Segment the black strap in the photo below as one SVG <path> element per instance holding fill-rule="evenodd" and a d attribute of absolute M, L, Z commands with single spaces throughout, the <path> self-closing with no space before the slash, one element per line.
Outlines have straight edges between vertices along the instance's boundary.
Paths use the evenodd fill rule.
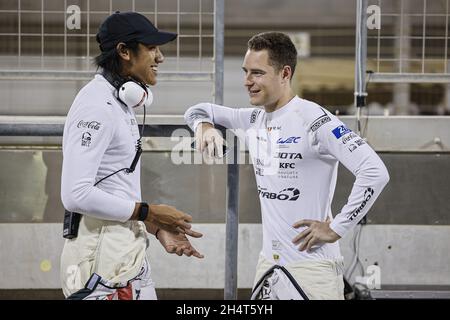
<path fill-rule="evenodd" d="M 118 91 L 121 86 L 121 85 L 127 81 L 126 79 L 116 74 L 114 74 L 107 70 L 103 69 L 101 73 L 104 78 Z"/>
<path fill-rule="evenodd" d="M 283 271 L 288 278 L 304 300 L 309 300 L 308 296 L 305 293 L 295 279 L 289 272 L 287 269 L 282 266 L 276 265 L 275 265 L 269 269 L 260 279 L 255 286 L 252 292 L 252 296 L 254 294 L 257 289 L 267 276 L 268 276 L 273 273 L 275 269 L 279 269 Z"/>
<path fill-rule="evenodd" d="M 104 78 L 117 90 L 121 89 L 120 88 L 125 82 L 132 81 L 136 83 L 142 87 L 145 91 L 148 91 L 148 87 L 143 83 L 132 77 L 125 78 L 120 76 L 121 75 L 111 73 L 110 71 L 106 70 L 103 69 L 101 73 Z"/>
<path fill-rule="evenodd" d="M 92 293 L 93 293 L 96 288 L 100 282 L 101 281 L 101 277 L 95 273 L 93 273 L 87 282 L 84 288 L 79 290 L 66 298 L 66 300 L 82 300 L 86 298 Z"/>

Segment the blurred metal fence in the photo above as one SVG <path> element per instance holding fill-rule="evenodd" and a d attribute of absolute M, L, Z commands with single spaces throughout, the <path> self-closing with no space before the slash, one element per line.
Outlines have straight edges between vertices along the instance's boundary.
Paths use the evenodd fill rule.
<path fill-rule="evenodd" d="M 223 14 L 223 7 L 218 0 L 137 0 L 119 1 L 107 0 L 103 1 L 81 0 L 68 1 L 52 0 L 15 0 L 0 3 L 0 38 L 7 48 L 0 49 L 0 79 L 17 80 L 90 80 L 95 71 L 92 60 L 99 52 L 95 37 L 99 25 L 107 16 L 116 11 L 137 11 L 145 15 L 154 22 L 157 27 L 175 32 L 179 35 L 174 43 L 167 46 L 170 53 L 166 58 L 166 71 L 161 71 L 160 81 L 215 81 L 217 65 L 223 64 L 222 50 L 216 50 L 223 35 L 223 29 L 216 22 Z"/>
<path fill-rule="evenodd" d="M 450 83 L 450 75 L 448 65 L 449 13 L 449 0 L 398 0 L 394 1 L 378 0 L 368 0 L 365 13 L 370 15 L 364 21 L 372 15 L 379 15 L 380 23 L 377 29 L 367 26 L 367 39 L 369 46 L 376 48 L 375 52 L 368 52 L 368 61 L 374 65 L 374 73 L 371 77 L 371 82 L 386 82 L 427 83 L 431 82 Z M 379 8 L 379 12 L 374 11 Z"/>
<path fill-rule="evenodd" d="M 369 82 L 382 83 L 393 83 L 394 94 L 393 101 L 395 108 L 394 114 L 414 114 L 414 108 L 427 107 L 411 105 L 411 96 L 412 88 L 408 84 L 413 83 L 422 84 L 437 83 L 446 84 L 445 95 L 442 105 L 448 109 L 450 105 L 450 76 L 448 60 L 449 32 L 449 0 L 397 0 L 393 1 L 377 0 L 357 0 L 356 25 L 355 70 L 355 106 L 360 107 L 365 106 L 366 89 Z"/>

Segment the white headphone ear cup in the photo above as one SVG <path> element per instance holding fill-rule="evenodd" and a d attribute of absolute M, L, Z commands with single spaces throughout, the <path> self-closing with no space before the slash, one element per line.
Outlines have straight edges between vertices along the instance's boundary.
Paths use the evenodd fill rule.
<path fill-rule="evenodd" d="M 118 91 L 118 95 L 120 100 L 124 102 L 127 106 L 132 107 L 136 107 L 143 106 L 146 101 L 148 100 L 147 93 L 141 86 L 136 83 L 132 81 L 128 81 L 121 86 Z"/>
<path fill-rule="evenodd" d="M 151 91 L 149 86 L 148 85 L 146 86 L 148 95 L 147 94 L 147 99 L 145 103 L 145 107 L 150 107 L 152 105 L 153 101 L 153 96 L 152 91 Z"/>

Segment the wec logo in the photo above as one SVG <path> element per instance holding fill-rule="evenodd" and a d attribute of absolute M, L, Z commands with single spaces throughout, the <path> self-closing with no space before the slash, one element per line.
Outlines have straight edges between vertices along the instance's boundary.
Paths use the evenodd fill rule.
<path fill-rule="evenodd" d="M 302 137 L 290 137 L 286 139 L 280 138 L 277 140 L 277 144 L 297 144 L 299 139 Z"/>

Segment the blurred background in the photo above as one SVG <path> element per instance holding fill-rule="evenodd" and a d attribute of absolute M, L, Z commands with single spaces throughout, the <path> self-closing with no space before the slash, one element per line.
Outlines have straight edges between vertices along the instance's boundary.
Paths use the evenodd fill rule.
<path fill-rule="evenodd" d="M 161 29 L 179 33 L 177 40 L 161 48 L 165 56 L 158 85 L 152 89 L 155 99 L 150 111 L 149 123 L 155 125 L 184 125 L 182 115 L 188 107 L 199 102 L 219 102 L 232 107 L 249 107 L 241 67 L 248 40 L 254 34 L 265 31 L 281 31 L 290 35 L 299 50 L 298 63 L 292 86 L 300 97 L 314 101 L 339 116 L 352 129 L 361 133 L 381 156 L 389 169 L 391 181 L 366 218 L 368 222 L 340 241 L 346 264 L 346 275 L 355 292 L 355 284 L 379 275 L 368 271 L 370 266 L 379 266 L 381 287 L 373 296 L 396 297 L 403 291 L 429 297 L 448 293 L 450 288 L 450 258 L 447 254 L 450 242 L 450 117 L 449 42 L 449 0 L 371 0 L 364 3 L 380 11 L 366 11 L 368 18 L 378 18 L 378 27 L 367 22 L 367 38 L 364 85 L 367 95 L 366 104 L 357 118 L 355 104 L 355 60 L 358 17 L 356 0 L 226 0 L 222 13 L 216 0 L 0 0 L 0 122 L 2 130 L 0 141 L 0 298 L 62 299 L 59 281 L 59 256 L 63 245 L 62 230 L 63 207 L 60 200 L 61 152 L 61 137 L 36 134 L 11 133 L 10 127 L 19 124 L 61 126 L 76 94 L 92 77 L 96 70 L 91 60 L 100 52 L 94 36 L 100 23 L 113 12 L 134 10 L 146 15 Z M 179 140 L 153 136 L 145 139 L 142 166 L 143 199 L 173 205 L 193 215 L 197 228 L 206 235 L 203 239 L 193 241 L 206 258 L 202 261 L 165 254 L 159 244 L 152 240 L 149 253 L 158 295 L 162 299 L 222 299 L 225 279 L 225 234 L 227 167 L 223 164 L 174 164 L 172 150 Z M 261 245 L 261 220 L 252 165 L 240 164 L 239 183 L 239 234 L 237 286 L 239 299 L 249 298 L 257 259 Z M 333 206 L 334 214 L 346 203 L 354 177 L 341 166 Z M 223 14 L 224 32 L 220 32 L 215 23 Z M 223 57 L 217 45 L 219 38 L 224 38 Z"/>

